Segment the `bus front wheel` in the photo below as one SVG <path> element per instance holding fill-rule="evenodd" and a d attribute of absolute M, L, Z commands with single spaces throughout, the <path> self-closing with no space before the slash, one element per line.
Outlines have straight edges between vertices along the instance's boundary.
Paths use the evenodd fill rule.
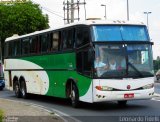
<path fill-rule="evenodd" d="M 75 109 L 76 108 L 79 106 L 79 100 L 78 87 L 77 89 L 76 85 L 72 84 L 71 92 L 70 96 L 72 105 Z"/>

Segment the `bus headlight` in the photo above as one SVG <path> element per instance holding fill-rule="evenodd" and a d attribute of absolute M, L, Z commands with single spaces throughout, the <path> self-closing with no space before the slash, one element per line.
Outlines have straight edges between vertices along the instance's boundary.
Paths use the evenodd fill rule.
<path fill-rule="evenodd" d="M 153 83 L 151 84 L 150 84 L 143 86 L 143 89 L 149 89 L 154 87 L 154 83 Z"/>
<path fill-rule="evenodd" d="M 112 91 L 113 89 L 113 88 L 106 86 L 97 86 L 95 87 L 97 90 L 104 91 Z"/>

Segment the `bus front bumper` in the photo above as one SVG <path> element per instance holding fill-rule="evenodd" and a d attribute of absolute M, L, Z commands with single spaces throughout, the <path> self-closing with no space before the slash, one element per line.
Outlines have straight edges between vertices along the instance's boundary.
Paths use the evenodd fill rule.
<path fill-rule="evenodd" d="M 93 102 L 97 102 L 110 101 L 114 101 L 129 100 L 136 100 L 151 99 L 154 95 L 154 88 L 150 88 L 152 89 L 142 90 L 126 91 L 106 91 L 94 90 L 93 97 Z"/>

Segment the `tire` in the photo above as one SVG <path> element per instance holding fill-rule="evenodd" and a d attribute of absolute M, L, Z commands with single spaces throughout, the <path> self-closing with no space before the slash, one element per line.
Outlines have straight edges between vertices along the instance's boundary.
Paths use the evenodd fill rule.
<path fill-rule="evenodd" d="M 125 107 L 127 104 L 127 100 L 122 100 L 124 101 L 118 101 L 118 106 L 123 107 Z"/>
<path fill-rule="evenodd" d="M 160 77 L 158 75 L 157 77 L 157 81 L 159 81 Z"/>
<path fill-rule="evenodd" d="M 17 98 L 21 98 L 21 93 L 19 83 L 17 81 L 14 83 L 14 87 L 15 95 Z"/>
<path fill-rule="evenodd" d="M 0 91 L 4 90 L 2 89 L 4 88 L 0 87 Z"/>
<path fill-rule="evenodd" d="M 77 108 L 78 108 L 79 104 L 79 98 L 78 89 L 75 84 L 72 84 L 72 86 L 70 96 L 72 107 Z"/>
<path fill-rule="evenodd" d="M 25 81 L 21 81 L 20 89 L 22 98 L 26 99 L 27 97 L 27 92 L 26 85 Z"/>

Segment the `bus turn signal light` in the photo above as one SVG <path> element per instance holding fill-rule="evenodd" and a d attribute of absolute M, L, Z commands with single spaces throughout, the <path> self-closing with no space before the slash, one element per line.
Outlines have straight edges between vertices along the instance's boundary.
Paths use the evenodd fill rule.
<path fill-rule="evenodd" d="M 95 87 L 97 90 L 104 91 L 112 91 L 113 89 L 113 88 L 106 86 L 97 86 Z"/>
<path fill-rule="evenodd" d="M 101 91 L 102 89 L 102 87 L 101 86 L 97 86 L 95 87 L 96 89 Z"/>

